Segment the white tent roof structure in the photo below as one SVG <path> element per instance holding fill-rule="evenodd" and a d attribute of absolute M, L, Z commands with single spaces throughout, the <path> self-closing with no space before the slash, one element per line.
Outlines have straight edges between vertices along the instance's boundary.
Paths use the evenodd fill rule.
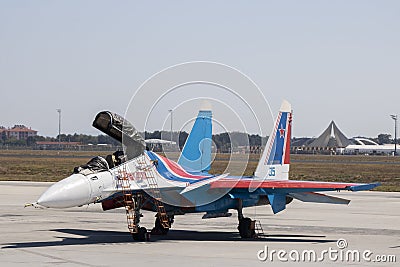
<path fill-rule="evenodd" d="M 310 144 L 307 146 L 312 147 L 325 147 L 332 146 L 331 138 L 332 139 L 334 137 L 335 141 L 333 146 L 341 147 L 345 147 L 353 143 L 339 130 L 334 121 L 331 121 L 331 122 L 326 130 L 316 139 Z"/>

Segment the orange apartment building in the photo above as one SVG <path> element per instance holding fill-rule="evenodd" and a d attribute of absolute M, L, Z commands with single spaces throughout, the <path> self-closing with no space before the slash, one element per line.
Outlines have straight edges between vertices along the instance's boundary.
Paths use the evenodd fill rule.
<path fill-rule="evenodd" d="M 25 140 L 29 137 L 38 135 L 37 134 L 37 131 L 31 129 L 23 125 L 15 125 L 11 128 L 7 128 L 0 126 L 0 136 L 4 136 L 4 134 L 7 139 L 10 139 Z"/>

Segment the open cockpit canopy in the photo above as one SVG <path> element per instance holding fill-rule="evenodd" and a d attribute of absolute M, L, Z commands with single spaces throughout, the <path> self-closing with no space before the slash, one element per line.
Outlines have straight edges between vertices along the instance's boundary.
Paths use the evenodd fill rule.
<path fill-rule="evenodd" d="M 143 138 L 133 126 L 132 124 L 121 116 L 115 113 L 108 111 L 102 111 L 97 114 L 94 120 L 92 126 L 101 131 L 109 136 L 122 143 L 124 146 L 126 156 L 130 159 L 134 158 L 142 154 L 145 149 L 145 142 Z"/>

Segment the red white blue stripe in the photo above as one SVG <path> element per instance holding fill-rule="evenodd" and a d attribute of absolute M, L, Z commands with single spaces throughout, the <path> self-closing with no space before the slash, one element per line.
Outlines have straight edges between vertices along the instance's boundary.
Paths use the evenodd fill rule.
<path fill-rule="evenodd" d="M 146 151 L 147 156 L 152 160 L 156 162 L 155 167 L 156 165 L 157 172 L 163 177 L 169 180 L 174 181 L 189 183 L 193 183 L 198 182 L 202 180 L 214 177 L 213 175 L 197 175 L 189 173 L 178 164 L 171 160 L 165 157 L 156 154 L 150 151 Z"/>

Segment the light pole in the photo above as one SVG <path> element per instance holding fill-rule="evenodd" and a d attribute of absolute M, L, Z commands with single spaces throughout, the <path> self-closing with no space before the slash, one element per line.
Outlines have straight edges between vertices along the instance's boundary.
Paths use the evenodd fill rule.
<path fill-rule="evenodd" d="M 60 151 L 61 145 L 61 109 L 56 109 L 59 115 L 58 118 L 59 116 L 58 127 L 58 139 L 59 145 L 58 143 L 59 149 Z"/>
<path fill-rule="evenodd" d="M 394 154 L 396 157 L 397 153 L 397 115 L 390 115 L 391 117 L 394 121 L 395 125 L 394 140 L 395 148 Z"/>
<path fill-rule="evenodd" d="M 170 147 L 172 144 L 172 135 L 173 119 L 173 110 L 171 109 L 167 111 L 171 112 L 170 113 Z"/>

